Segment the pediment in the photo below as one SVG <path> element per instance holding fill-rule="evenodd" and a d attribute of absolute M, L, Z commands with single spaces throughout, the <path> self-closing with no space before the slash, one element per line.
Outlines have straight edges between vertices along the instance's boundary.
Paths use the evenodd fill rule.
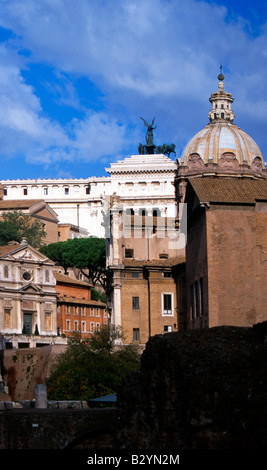
<path fill-rule="evenodd" d="M 58 218 L 56 213 L 50 206 L 45 203 L 45 204 L 40 205 L 37 207 L 34 206 L 30 211 L 32 215 L 37 217 L 40 219 L 46 220 L 58 223 Z"/>
<path fill-rule="evenodd" d="M 35 294 L 37 293 L 42 294 L 43 292 L 41 288 L 37 286 L 30 283 L 24 286 L 20 289 L 19 288 L 19 292 L 21 292 L 29 294 Z"/>
<path fill-rule="evenodd" d="M 45 262 L 48 263 L 53 266 L 55 263 L 49 259 L 44 255 L 29 245 L 25 245 L 25 247 L 21 245 L 20 244 L 19 249 L 14 250 L 13 252 L 9 254 L 9 259 L 20 261 L 25 261 L 39 263 L 41 264 Z M 12 254 L 11 259 L 10 257 Z"/>

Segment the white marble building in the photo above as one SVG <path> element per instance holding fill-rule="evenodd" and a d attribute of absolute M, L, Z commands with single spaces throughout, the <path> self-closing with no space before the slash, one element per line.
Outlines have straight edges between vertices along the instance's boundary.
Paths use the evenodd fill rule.
<path fill-rule="evenodd" d="M 157 210 L 158 214 L 170 217 L 176 217 L 176 207 L 174 181 L 176 166 L 175 161 L 163 154 L 153 154 L 149 155 L 134 155 L 112 164 L 106 170 L 109 176 L 72 179 L 51 179 L 1 180 L 4 190 L 4 200 L 33 199 L 44 199 L 56 213 L 60 224 L 70 224 L 80 228 L 80 236 L 86 236 L 93 235 L 101 237 L 105 236 L 102 212 L 104 203 L 108 201 L 109 197 L 115 193 L 121 198 L 125 209 L 131 209 L 138 214 L 144 209 L 149 216 Z"/>

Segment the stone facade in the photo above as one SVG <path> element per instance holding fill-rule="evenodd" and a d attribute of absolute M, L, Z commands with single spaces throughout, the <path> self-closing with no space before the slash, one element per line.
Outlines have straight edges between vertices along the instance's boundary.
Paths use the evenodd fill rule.
<path fill-rule="evenodd" d="M 56 281 L 53 275 L 54 263 L 29 245 L 25 239 L 20 244 L 15 242 L 8 245 L 0 247 L 0 278 L 1 282 L 0 291 L 0 316 L 1 350 L 9 347 L 32 346 L 38 343 L 43 343 L 48 344 L 52 341 L 60 341 L 57 337 L 57 304 Z"/>
<path fill-rule="evenodd" d="M 175 210 L 176 206 L 173 182 L 176 166 L 175 161 L 164 155 L 133 155 L 110 165 L 106 170 L 110 176 L 73 179 L 64 179 L 6 180 L 1 182 L 3 188 L 5 201 L 20 200 L 26 201 L 30 199 L 44 199 L 58 215 L 61 238 L 62 242 L 68 236 L 72 238 L 77 236 L 82 237 L 91 235 L 101 237 L 105 236 L 102 213 L 104 205 L 114 193 L 118 194 L 123 200 L 126 206 L 135 210 L 146 209 L 152 214 L 153 210 L 158 209 L 167 216 L 172 217 L 176 215 Z"/>

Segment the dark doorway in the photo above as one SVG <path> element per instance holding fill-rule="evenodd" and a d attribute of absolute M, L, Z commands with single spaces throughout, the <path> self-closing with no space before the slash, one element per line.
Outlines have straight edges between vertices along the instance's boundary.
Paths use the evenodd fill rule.
<path fill-rule="evenodd" d="M 25 334 L 29 335 L 32 334 L 32 314 L 26 313 L 24 313 L 24 330 Z"/>

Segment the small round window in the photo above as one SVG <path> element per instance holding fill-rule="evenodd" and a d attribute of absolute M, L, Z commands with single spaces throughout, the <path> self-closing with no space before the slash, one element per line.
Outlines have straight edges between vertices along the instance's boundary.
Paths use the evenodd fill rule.
<path fill-rule="evenodd" d="M 23 279 L 28 281 L 29 280 L 31 279 L 31 273 L 27 271 L 26 270 L 23 274 Z"/>

